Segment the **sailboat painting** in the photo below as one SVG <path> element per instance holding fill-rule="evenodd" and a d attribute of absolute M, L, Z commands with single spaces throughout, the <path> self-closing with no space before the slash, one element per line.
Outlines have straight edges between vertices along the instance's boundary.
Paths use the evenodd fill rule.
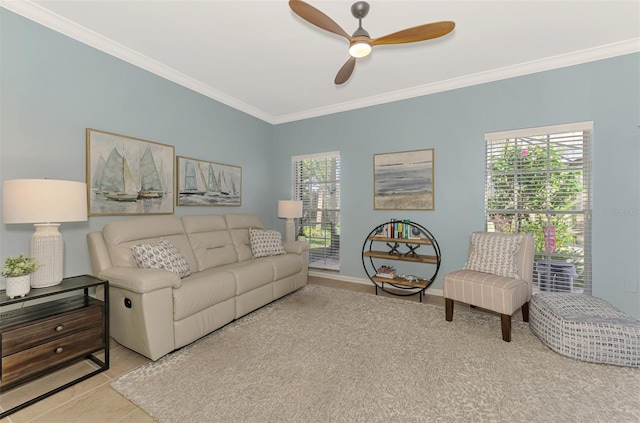
<path fill-rule="evenodd" d="M 174 210 L 173 195 L 174 167 L 174 146 L 87 128 L 86 133 L 86 146 L 88 202 L 89 216 L 110 215 L 171 214 Z"/>
<path fill-rule="evenodd" d="M 242 167 L 177 156 L 177 187 L 178 191 L 177 206 L 241 206 Z"/>

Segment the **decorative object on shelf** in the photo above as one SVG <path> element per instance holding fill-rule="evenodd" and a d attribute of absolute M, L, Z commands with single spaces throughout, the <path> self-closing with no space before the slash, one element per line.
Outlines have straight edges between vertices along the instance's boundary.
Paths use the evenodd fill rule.
<path fill-rule="evenodd" d="M 93 129 L 86 128 L 86 155 L 88 211 L 89 216 L 110 215 L 172 214 L 174 210 L 173 190 L 175 154 L 173 146 Z"/>
<path fill-rule="evenodd" d="M 181 206 L 241 206 L 242 194 L 242 167 L 177 156 L 177 188 L 176 205 Z"/>
<path fill-rule="evenodd" d="M 392 245 L 391 244 L 387 242 L 386 244 L 390 249 L 388 253 L 390 255 L 401 255 L 400 251 L 398 249 L 400 245 L 400 244 L 396 242 Z"/>
<path fill-rule="evenodd" d="M 285 241 L 295 241 L 295 226 L 294 219 L 302 217 L 302 201 L 298 200 L 279 200 L 278 205 L 278 218 L 286 218 L 285 237 Z"/>
<path fill-rule="evenodd" d="M 25 257 L 22 253 L 18 256 L 7 256 L 2 267 L 1 275 L 6 278 L 6 294 L 9 298 L 24 297 L 30 290 L 30 283 L 31 275 L 40 265 L 34 257 Z"/>
<path fill-rule="evenodd" d="M 379 289 L 394 295 L 405 296 L 419 294 L 421 302 L 425 291 L 436 278 L 441 262 L 439 245 L 433 236 L 426 228 L 412 221 L 392 219 L 391 221 L 380 224 L 369 233 L 362 247 L 362 261 L 365 272 L 376 288 L 376 295 Z M 429 276 L 418 276 L 401 274 L 397 273 L 395 267 L 387 264 L 380 265 L 378 260 L 394 260 L 402 262 L 411 262 L 434 266 Z M 431 248 L 432 254 L 419 254 L 415 251 L 420 247 Z M 384 244 L 391 250 L 383 251 L 374 249 L 378 246 L 384 248 Z"/>
<path fill-rule="evenodd" d="M 374 154 L 374 210 L 434 210 L 434 148 L 429 149 L 392 153 Z"/>
<path fill-rule="evenodd" d="M 407 251 L 404 255 L 408 257 L 419 257 L 418 253 L 416 251 L 420 246 L 420 244 L 414 244 L 406 243 L 408 249 L 409 247 L 409 251 Z"/>
<path fill-rule="evenodd" d="M 37 260 L 40 266 L 31 277 L 31 288 L 39 288 L 57 285 L 63 280 L 64 244 L 62 235 L 59 231 L 60 223 L 50 222 L 74 222 L 87 220 L 87 207 L 86 184 L 81 182 L 45 179 L 17 179 L 3 181 L 2 204 L 3 222 L 12 224 L 19 223 L 34 223 L 35 231 L 31 237 L 29 255 Z"/>

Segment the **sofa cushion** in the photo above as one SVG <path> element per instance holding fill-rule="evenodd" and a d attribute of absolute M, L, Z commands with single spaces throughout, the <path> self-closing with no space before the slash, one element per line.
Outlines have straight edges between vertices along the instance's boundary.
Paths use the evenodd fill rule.
<path fill-rule="evenodd" d="M 274 274 L 274 281 L 282 279 L 300 272 L 303 267 L 303 263 L 298 254 L 286 254 L 284 255 L 270 256 L 261 258 L 258 260 L 272 263 Z"/>
<path fill-rule="evenodd" d="M 175 216 L 147 216 L 120 220 L 112 220 L 106 223 L 103 229 L 104 240 L 109 252 L 113 267 L 138 267 L 130 246 L 143 243 L 150 245 L 162 237 L 173 244 L 187 259 L 191 269 L 198 269 L 197 264 L 193 255 L 189 241 L 179 218 Z"/>
<path fill-rule="evenodd" d="M 161 238 L 152 244 L 136 244 L 131 247 L 134 256 L 139 267 L 149 269 L 163 269 L 175 273 L 181 277 L 186 277 L 191 273 L 189 265 L 185 256 L 172 244 L 165 239 Z"/>
<path fill-rule="evenodd" d="M 196 215 L 192 216 L 183 216 L 181 219 L 189 240 L 200 271 L 230 263 L 237 262 L 237 255 L 224 219 L 222 215 Z"/>
<path fill-rule="evenodd" d="M 253 257 L 250 244 L 249 235 L 249 228 L 264 229 L 264 226 L 260 217 L 254 214 L 238 213 L 231 213 L 223 215 L 232 240 L 237 255 L 238 261 L 242 261 L 250 259 Z"/>
<path fill-rule="evenodd" d="M 258 258 L 268 256 L 272 256 L 286 254 L 286 252 L 282 243 L 282 237 L 279 231 L 271 230 L 266 230 L 251 228 L 249 228 L 249 237 L 253 258 Z"/>
<path fill-rule="evenodd" d="M 471 234 L 471 250 L 466 264 L 464 269 L 519 279 L 517 264 L 517 258 L 523 236 L 516 236 L 512 234 L 484 233 L 475 232 Z"/>
<path fill-rule="evenodd" d="M 215 269 L 209 269 L 204 271 L 195 273 L 183 279 L 181 286 L 177 289 L 173 289 L 173 297 L 174 301 L 173 314 L 173 320 L 178 321 L 231 298 L 235 296 L 236 287 L 235 278 L 231 273 L 223 270 Z"/>
<path fill-rule="evenodd" d="M 234 275 L 236 282 L 236 295 L 240 295 L 273 282 L 274 280 L 274 271 L 273 266 L 270 262 L 259 259 L 244 260 L 246 261 L 231 264 L 220 267 L 219 269 L 230 272 Z"/>

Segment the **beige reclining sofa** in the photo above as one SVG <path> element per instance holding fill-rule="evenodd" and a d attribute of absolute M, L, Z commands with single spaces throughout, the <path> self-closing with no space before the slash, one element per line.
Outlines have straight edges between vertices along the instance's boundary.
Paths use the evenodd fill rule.
<path fill-rule="evenodd" d="M 240 317 L 306 285 L 308 269 L 309 245 L 304 242 L 283 242 L 285 254 L 253 258 L 248 229 L 264 229 L 262 220 L 258 215 L 237 213 L 223 215 L 163 216 L 149 216 L 108 222 L 101 232 L 91 232 L 87 236 L 93 274 L 109 281 L 110 315 L 110 336 L 119 343 L 153 360 L 190 343 Z M 176 273 L 164 269 L 139 267 L 132 250 L 133 245 L 150 245 L 162 239 L 169 241 L 186 259 L 191 274 L 182 278 Z"/>

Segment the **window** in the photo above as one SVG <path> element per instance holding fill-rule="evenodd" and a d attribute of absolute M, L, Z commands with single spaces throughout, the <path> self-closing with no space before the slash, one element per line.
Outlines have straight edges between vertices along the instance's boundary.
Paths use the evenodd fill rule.
<path fill-rule="evenodd" d="M 293 198 L 303 202 L 303 215 L 298 224 L 310 244 L 310 259 L 309 266 L 315 268 L 339 270 L 340 232 L 340 152 L 330 152 L 317 154 L 292 157 L 293 177 Z"/>
<path fill-rule="evenodd" d="M 501 232 L 519 232 L 533 235 L 535 242 L 534 290 L 591 293 L 591 241 L 590 142 L 593 122 L 581 123 L 485 134 L 486 146 L 486 172 L 485 205 L 487 230 Z"/>

